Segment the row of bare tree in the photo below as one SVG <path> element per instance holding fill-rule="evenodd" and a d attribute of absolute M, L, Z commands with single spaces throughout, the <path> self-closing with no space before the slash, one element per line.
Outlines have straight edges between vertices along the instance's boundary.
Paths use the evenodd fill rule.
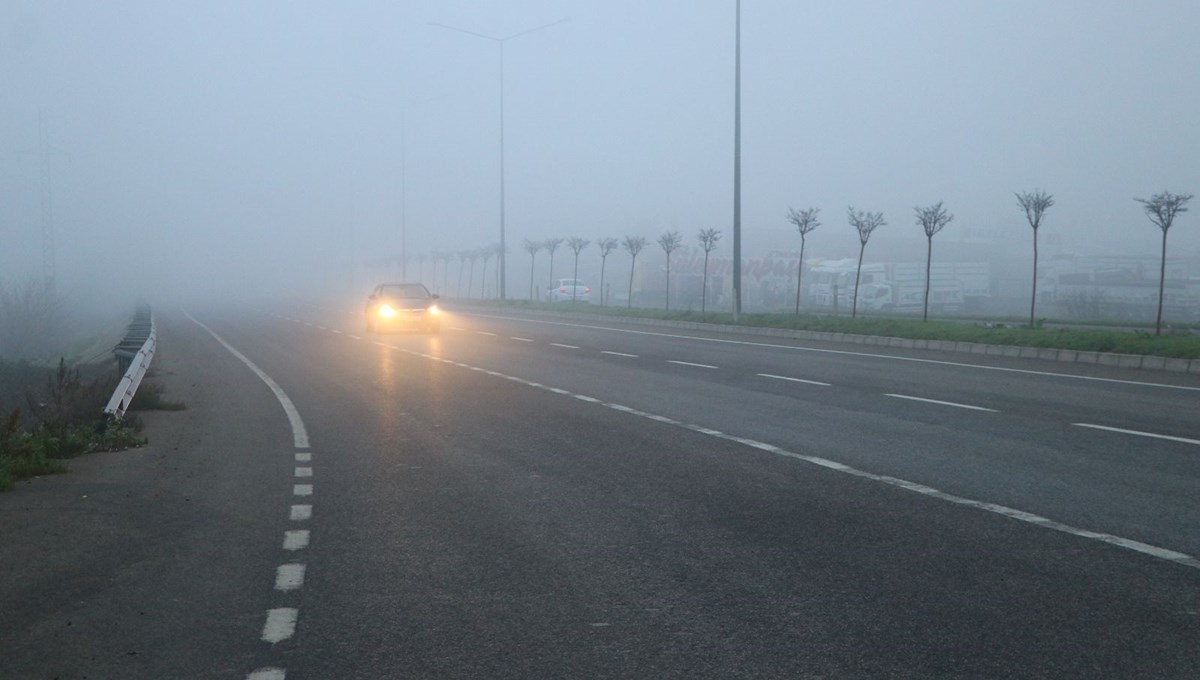
<path fill-rule="evenodd" d="M 1187 211 L 1187 204 L 1194 196 L 1190 194 L 1175 194 L 1165 191 L 1148 199 L 1136 198 L 1149 218 L 1162 231 L 1162 245 L 1158 307 L 1156 323 L 1156 335 L 1161 333 L 1167 233 L 1179 214 Z M 1015 194 L 1018 205 L 1024 212 L 1034 234 L 1034 249 L 1030 320 L 1030 328 L 1035 324 L 1038 250 L 1037 233 L 1047 210 L 1055 203 L 1052 195 L 1040 189 Z M 916 223 L 923 228 L 927 241 L 926 279 L 924 297 L 923 320 L 928 319 L 928 308 L 933 237 L 954 219 L 940 201 L 932 205 L 914 207 Z M 882 213 L 856 210 L 851 205 L 848 209 L 848 222 L 858 233 L 860 244 L 852 317 L 856 316 L 857 296 L 864 252 L 870 236 L 878 227 L 886 224 Z M 818 207 L 800 211 L 790 208 L 787 218 L 801 234 L 801 251 L 797 277 L 796 313 L 799 314 L 800 288 L 806 236 L 820 225 Z"/>
<path fill-rule="evenodd" d="M 1162 231 L 1162 253 L 1156 334 L 1161 333 L 1167 234 L 1179 214 L 1187 211 L 1187 203 L 1194 197 L 1190 194 L 1175 194 L 1165 191 L 1148 199 L 1136 198 L 1149 218 Z M 1035 326 L 1037 283 L 1038 245 L 1037 235 L 1047 210 L 1054 205 L 1054 196 L 1040 189 L 1015 193 L 1017 202 L 1033 231 L 1033 284 L 1030 309 L 1030 327 Z M 476 261 L 483 260 L 481 295 L 486 297 L 486 273 L 489 259 L 500 252 L 498 244 L 477 249 L 454 252 L 445 251 L 418 255 L 417 260 L 422 263 L 428 258 L 433 260 L 435 281 L 437 261 L 443 263 L 443 292 L 448 282 L 449 261 L 457 257 L 460 263 L 458 291 L 461 295 L 463 264 L 470 264 L 466 297 L 471 296 Z M 922 227 L 927 240 L 926 277 L 922 318 L 927 321 L 928 314 L 933 237 L 955 219 L 945 208 L 942 200 L 932 205 L 914 207 L 915 223 Z M 583 250 L 592 243 L 589 239 L 574 236 L 568 238 L 554 237 L 541 240 L 525 239 L 523 246 L 531 258 L 529 299 L 534 300 L 536 255 L 545 249 L 550 258 L 550 280 L 553 281 L 554 257 L 557 249 L 565 243 L 574 255 L 573 278 L 577 279 L 579 258 Z M 857 232 L 860 243 L 851 318 L 856 317 L 858 295 L 863 259 L 869 239 L 876 229 L 887 224 L 882 213 L 859 210 L 850 205 L 847 215 L 848 224 Z M 603 237 L 596 240 L 601 259 L 600 287 L 602 305 L 607 257 L 620 245 L 631 257 L 628 306 L 632 307 L 632 286 L 637 257 L 649 243 L 644 236 L 627 236 L 622 239 Z M 820 208 L 801 210 L 789 209 L 786 219 L 796 227 L 801 237 L 800 263 L 797 269 L 795 312 L 799 314 L 804 255 L 808 235 L 820 225 Z M 702 228 L 695 236 L 705 255 L 702 291 L 702 313 L 706 313 L 708 264 L 710 255 L 722 237 L 722 230 Z M 669 230 L 660 235 L 656 241 L 666 255 L 666 310 L 670 305 L 670 270 L 672 253 L 683 245 L 683 238 L 677 230 Z"/>

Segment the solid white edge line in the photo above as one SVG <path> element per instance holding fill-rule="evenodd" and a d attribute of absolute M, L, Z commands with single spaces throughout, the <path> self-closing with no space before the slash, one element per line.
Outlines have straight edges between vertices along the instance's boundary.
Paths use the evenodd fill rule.
<path fill-rule="evenodd" d="M 293 433 L 294 447 L 299 448 L 309 448 L 308 437 L 302 420 L 294 404 L 278 384 L 249 359 L 228 343 L 207 326 L 193 317 L 184 310 L 184 315 L 206 331 L 224 347 L 248 367 L 271 389 L 287 415 Z"/>
<path fill-rule="evenodd" d="M 1166 440 L 1195 445 L 1200 445 L 1200 440 L 1168 435 L 1145 432 L 1113 427 L 1086 423 L 1071 423 L 1075 426 L 1093 429 Z"/>
<path fill-rule="evenodd" d="M 757 376 L 768 378 L 793 382 L 797 382 L 807 384 L 821 386 L 831 386 L 830 383 L 784 376 L 769 374 L 758 373 Z"/>
<path fill-rule="evenodd" d="M 728 434 L 700 426 L 682 422 L 615 403 L 596 400 L 604 407 L 687 429 L 699 433 L 740 444 L 777 455 L 802 461 L 831 470 L 877 482 L 954 504 L 981 510 L 1063 533 L 1116 546 L 1191 568 L 1200 570 L 1200 559 L 1191 555 L 1110 534 L 1083 529 L 1031 513 L 1000 505 L 953 495 L 932 487 L 902 479 L 868 472 L 829 459 L 792 452 L 770 444 Z M 510 376 L 504 376 L 530 386 L 577 398 L 583 395 Z M 401 350 L 415 356 L 422 356 L 417 351 Z"/>
<path fill-rule="evenodd" d="M 884 396 L 895 398 L 958 408 L 972 410 L 995 413 L 1000 412 L 994 409 L 971 405 L 932 399 L 900 394 L 889 393 Z"/>
<path fill-rule="evenodd" d="M 872 353 L 778 344 L 664 333 L 581 324 L 574 324 L 536 319 L 483 314 L 471 314 L 471 316 L 509 320 L 514 319 L 529 323 L 593 329 L 621 333 L 681 339 L 716 343 L 741 345 L 797 351 L 867 357 L 880 359 L 921 363 L 1061 378 L 1093 381 L 1200 392 L 1200 387 L 1187 386 L 1110 378 L 986 365 L 940 360 Z"/>
<path fill-rule="evenodd" d="M 296 608 L 277 608 L 268 610 L 268 614 L 261 637 L 262 640 L 273 644 L 292 637 L 294 634 L 299 612 Z"/>
<path fill-rule="evenodd" d="M 666 360 L 667 363 L 710 369 L 718 369 L 719 367 L 711 365 L 689 362 L 685 361 L 671 360 Z"/>

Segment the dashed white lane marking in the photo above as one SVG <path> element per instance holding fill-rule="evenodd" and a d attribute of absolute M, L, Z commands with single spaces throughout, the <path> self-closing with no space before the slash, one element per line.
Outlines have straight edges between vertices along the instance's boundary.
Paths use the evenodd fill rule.
<path fill-rule="evenodd" d="M 240 360 L 269 387 L 279 401 L 287 416 L 292 430 L 295 448 L 308 448 L 309 446 L 306 430 L 298 411 L 290 399 L 278 384 L 250 360 L 204 324 L 192 317 L 185 310 L 184 315 L 205 330 L 224 347 Z"/>
<path fill-rule="evenodd" d="M 798 378 L 777 375 L 757 373 L 756 376 L 779 380 L 802 383 L 811 385 L 822 386 L 831 386 L 830 383 Z"/>
<path fill-rule="evenodd" d="M 246 680 L 285 680 L 286 675 L 284 670 L 276 668 L 262 668 L 248 674 Z"/>
<path fill-rule="evenodd" d="M 882 354 L 769 343 L 694 336 L 581 324 L 483 314 L 473 314 L 472 316 L 501 319 L 510 321 L 516 318 L 525 323 L 562 326 L 630 334 L 690 340 L 694 341 L 760 347 L 774 349 L 865 357 L 889 360 L 930 364 L 1060 378 L 1091 381 L 1200 392 L 1200 387 L 1117 379 L 1082 375 L 995 366 L 940 360 Z"/>
<path fill-rule="evenodd" d="M 1174 436 L 1132 430 L 1100 425 L 1084 423 L 1073 423 L 1074 426 L 1139 436 L 1166 440 L 1195 445 L 1200 445 L 1200 440 Z"/>
<path fill-rule="evenodd" d="M 275 585 L 275 589 L 283 591 L 288 591 L 300 588 L 303 584 L 305 571 L 305 565 L 292 563 L 280 565 L 277 569 Z"/>
<path fill-rule="evenodd" d="M 486 336 L 495 337 L 496 335 L 495 333 L 484 331 L 476 331 L 477 334 Z"/>
<path fill-rule="evenodd" d="M 297 484 L 293 486 L 293 493 L 297 496 L 311 496 L 313 492 L 313 485 L 309 484 Z"/>
<path fill-rule="evenodd" d="M 328 328 L 324 326 L 318 325 L 316 327 L 321 330 L 328 330 Z"/>
<path fill-rule="evenodd" d="M 332 329 L 332 332 L 338 334 L 343 334 L 343 331 L 336 329 Z"/>
<path fill-rule="evenodd" d="M 299 611 L 294 608 L 278 608 L 269 610 L 266 622 L 260 639 L 273 644 L 293 636 Z"/>
<path fill-rule="evenodd" d="M 953 402 L 925 398 L 907 395 L 889 393 L 884 396 L 895 398 L 933 404 L 971 410 L 995 413 L 999 412 L 997 410 L 983 407 Z"/>
<path fill-rule="evenodd" d="M 511 339 L 515 341 L 526 342 L 534 342 L 534 340 L 529 338 L 520 337 L 514 336 L 510 336 L 510 340 Z"/>
<path fill-rule="evenodd" d="M 560 343 L 549 343 L 553 346 L 561 348 L 570 349 L 579 349 L 579 347 L 572 345 Z"/>
<path fill-rule="evenodd" d="M 305 452 L 300 453 L 295 453 L 295 462 L 307 462 L 311 461 L 311 453 Z"/>
<path fill-rule="evenodd" d="M 638 358 L 639 355 L 625 353 L 612 351 L 601 351 L 602 354 L 605 354 L 629 358 Z"/>
<path fill-rule="evenodd" d="M 446 327 L 450 330 L 457 331 L 464 331 L 467 329 L 461 328 L 463 327 L 451 326 Z"/>
<path fill-rule="evenodd" d="M 283 546 L 283 550 L 294 551 L 306 548 L 309 544 L 310 534 L 309 530 L 286 530 Z"/>
<path fill-rule="evenodd" d="M 717 369 L 717 366 L 698 363 L 674 360 L 665 360 L 669 363 L 680 365 L 702 368 L 711 369 Z"/>
<path fill-rule="evenodd" d="M 306 477 L 312 477 L 312 467 L 296 467 L 294 472 L 294 476 L 299 478 Z"/>
<path fill-rule="evenodd" d="M 1112 545 L 1191 568 L 1200 570 L 1200 559 L 1191 555 L 1114 535 L 1075 527 L 1035 514 L 996 504 L 953 495 L 932 487 L 899 478 L 872 473 L 824 458 L 788 451 L 774 445 L 653 414 L 626 406 L 589 397 L 506 374 L 498 374 L 506 379 L 532 387 L 582 399 L 618 411 L 686 429 L 712 437 L 741 444 L 759 450 L 808 463 L 841 473 L 877 482 L 950 503 L 989 512 L 1043 528 Z M 400 351 L 431 360 L 455 363 L 432 355 L 405 349 Z"/>
<path fill-rule="evenodd" d="M 355 340 L 362 340 L 362 337 L 350 334 L 347 334 L 347 336 Z"/>
<path fill-rule="evenodd" d="M 290 511 L 289 519 L 295 521 L 305 521 L 310 519 L 312 515 L 312 505 L 300 504 L 302 505 L 292 505 Z"/>

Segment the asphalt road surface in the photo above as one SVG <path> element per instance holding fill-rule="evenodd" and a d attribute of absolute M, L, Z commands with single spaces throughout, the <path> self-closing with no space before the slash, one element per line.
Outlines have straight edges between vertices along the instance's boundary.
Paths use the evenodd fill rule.
<path fill-rule="evenodd" d="M 446 313 L 441 334 L 364 335 L 358 300 L 341 309 L 300 304 L 158 311 L 160 347 L 155 380 L 189 410 L 145 414 L 149 447 L 81 458 L 70 475 L 34 480 L 0 497 L 0 678 L 1198 678 L 1200 662 L 1200 380 L 1191 376 L 923 351 L 888 350 L 473 309 Z"/>

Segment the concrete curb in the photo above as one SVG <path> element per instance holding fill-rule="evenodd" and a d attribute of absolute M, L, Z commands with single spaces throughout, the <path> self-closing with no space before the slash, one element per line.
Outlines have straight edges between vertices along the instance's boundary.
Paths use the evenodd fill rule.
<path fill-rule="evenodd" d="M 624 323 L 729 334 L 738 334 L 840 343 L 881 346 L 904 349 L 925 349 L 960 353 L 1012 357 L 1064 363 L 1074 363 L 1200 375 L 1200 359 L 1185 359 L 1048 348 L 919 339 L 915 340 L 902 338 L 813 331 L 652 319 L 635 317 L 601 317 L 583 314 L 544 313 L 537 310 L 515 310 L 526 314 L 595 322 L 610 319 Z M 480 310 L 507 311 L 488 307 L 473 307 Z"/>

